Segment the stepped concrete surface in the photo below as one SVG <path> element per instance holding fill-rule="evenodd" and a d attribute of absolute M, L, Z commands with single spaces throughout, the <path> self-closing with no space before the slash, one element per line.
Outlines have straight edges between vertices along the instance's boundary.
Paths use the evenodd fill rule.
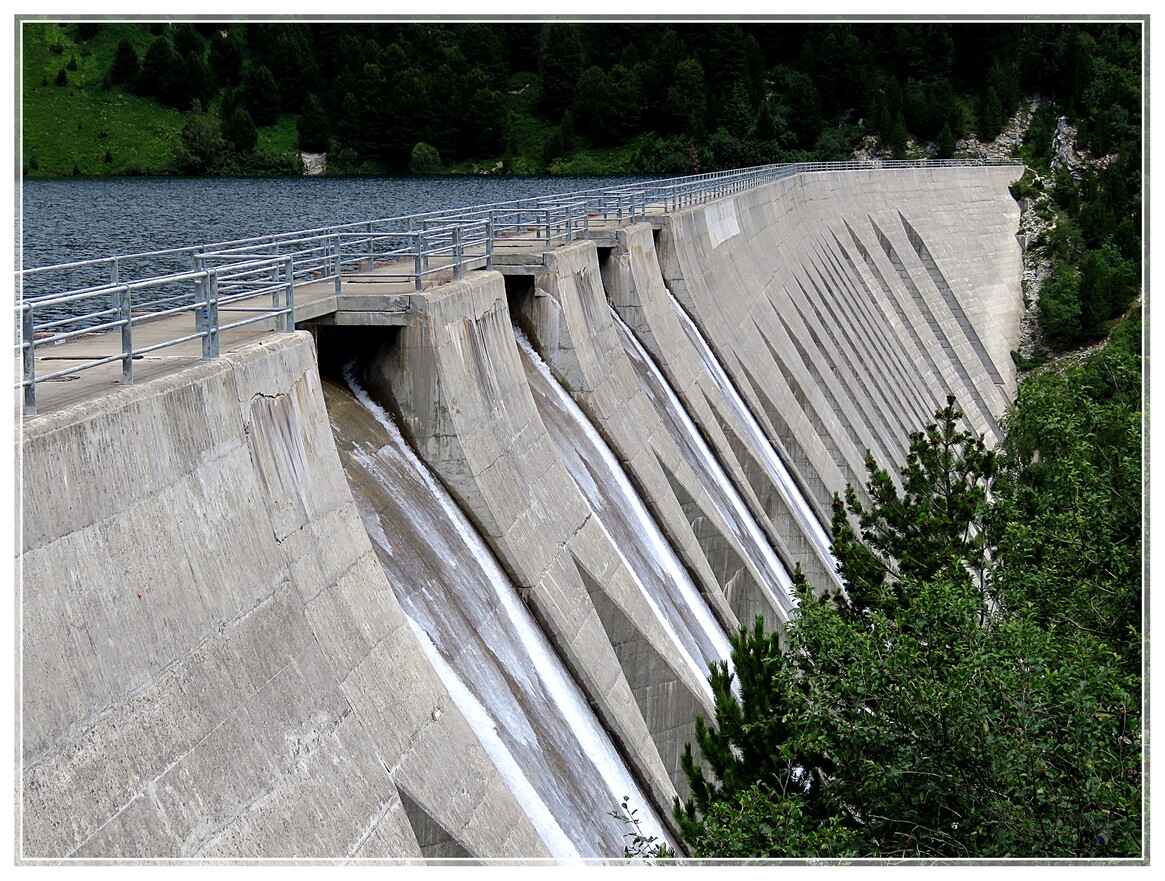
<path fill-rule="evenodd" d="M 682 327 L 662 277 L 652 229 L 645 224 L 622 230 L 605 279 L 612 305 L 656 361 L 709 443 L 790 572 L 798 561 L 815 584 L 827 585 L 834 564 L 814 548 L 774 485 L 759 469 L 755 456 L 743 448 L 746 429 L 707 370 Z M 765 611 L 755 600 L 742 617 L 742 623 L 750 623 L 754 615 Z M 814 511 L 825 523 L 828 508 Z M 787 452 L 778 445 L 785 463 L 790 462 Z"/>
<path fill-rule="evenodd" d="M 865 485 L 864 452 L 869 448 L 883 464 L 900 465 L 908 438 L 954 392 L 972 427 L 994 442 L 1000 438 L 998 421 L 1017 386 L 1010 352 L 1017 344 L 1022 304 L 1020 247 L 1016 237 L 1020 209 L 1007 187 L 1023 173 L 1021 167 L 952 167 L 802 174 L 666 217 L 660 252 L 664 280 L 718 354 L 731 378 L 824 514 L 831 494 L 848 484 Z"/>
<path fill-rule="evenodd" d="M 700 481 L 693 464 L 684 456 L 653 407 L 622 346 L 606 299 L 597 250 L 593 243 L 581 243 L 557 250 L 550 257 L 547 271 L 530 297 L 519 297 L 522 323 L 531 329 L 532 340 L 554 373 L 606 439 L 700 587 L 710 607 L 728 633 L 734 632 L 741 624 L 727 593 L 742 596 L 736 606 L 751 621 L 750 612 L 760 611 L 774 621 L 778 611 L 761 597 L 754 584 L 764 576 L 748 566 L 747 555 Z M 690 513 L 670 486 L 676 482 L 692 503 Z M 638 225 L 633 230 L 651 239 L 650 226 Z"/>

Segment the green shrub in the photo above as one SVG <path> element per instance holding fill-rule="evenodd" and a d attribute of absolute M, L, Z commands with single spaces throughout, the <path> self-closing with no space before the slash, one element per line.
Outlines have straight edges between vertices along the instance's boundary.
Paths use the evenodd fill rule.
<path fill-rule="evenodd" d="M 1081 336 L 1081 312 L 1079 275 L 1070 264 L 1060 262 L 1043 287 L 1040 297 L 1039 324 L 1049 344 L 1060 349 L 1072 346 Z"/>
<path fill-rule="evenodd" d="M 430 145 L 419 141 L 412 149 L 409 165 L 410 172 L 419 175 L 431 175 L 438 174 L 441 169 L 441 163 L 438 151 Z"/>

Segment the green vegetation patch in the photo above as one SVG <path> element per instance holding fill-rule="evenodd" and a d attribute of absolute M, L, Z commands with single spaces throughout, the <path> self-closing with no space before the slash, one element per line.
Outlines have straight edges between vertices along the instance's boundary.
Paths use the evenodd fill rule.
<path fill-rule="evenodd" d="M 127 33 L 136 36 L 137 26 L 110 26 L 85 43 L 74 41 L 76 26 L 25 22 L 22 27 L 24 85 L 21 110 L 24 171 L 31 176 L 164 174 L 171 166 L 175 135 L 182 127 L 182 114 L 141 97 L 105 87 L 116 41 Z M 62 71 L 66 85 L 57 84 Z M 75 60 L 76 70 L 68 69 Z"/>

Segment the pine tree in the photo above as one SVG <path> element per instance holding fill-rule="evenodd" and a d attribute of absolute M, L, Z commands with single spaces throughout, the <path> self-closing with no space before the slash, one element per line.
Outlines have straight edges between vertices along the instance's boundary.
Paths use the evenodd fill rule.
<path fill-rule="evenodd" d="M 224 138 L 237 154 L 248 154 L 256 148 L 258 141 L 258 133 L 252 118 L 246 108 L 241 106 L 236 106 L 228 117 L 222 131 Z"/>
<path fill-rule="evenodd" d="M 155 97 L 169 106 L 185 109 L 186 97 L 182 81 L 182 60 L 166 37 L 158 37 L 149 46 L 144 56 L 141 69 L 137 78 L 135 90 L 140 94 Z"/>
<path fill-rule="evenodd" d="M 1122 596 L 1122 622 L 1136 621 L 1139 573 L 1120 546 L 1135 534 L 1139 515 L 1137 436 L 1122 441 L 1130 414 L 1092 420 L 1087 430 L 1072 428 L 1081 403 L 1035 399 L 1042 409 L 1022 423 L 1046 456 L 1057 455 L 1048 433 L 1074 449 L 1074 461 L 1058 464 L 1044 497 L 1045 473 L 1019 466 L 1009 485 L 1020 521 L 990 521 L 986 485 L 996 472 L 995 458 L 976 436 L 956 426 L 962 415 L 950 397 L 931 425 L 913 435 L 899 493 L 885 471 L 868 461 L 870 509 L 836 501 L 832 543 L 847 593 L 813 593 L 798 570 L 794 579 L 799 605 L 781 641 L 758 625 L 733 639 L 734 674 L 722 663 L 710 675 L 716 710 L 715 723 L 695 722 L 703 767 L 689 749 L 681 759 L 693 794 L 674 808 L 683 839 L 696 857 L 880 857 L 909 858 L 1138 856 L 1141 852 L 1140 682 L 1136 651 L 1117 653 L 1088 627 L 1062 618 L 1046 624 L 1031 602 L 1058 613 L 1058 595 L 1080 600 L 1070 580 L 1080 577 L 1081 521 L 1093 521 L 1114 547 L 1102 557 L 1120 575 L 1103 574 L 1104 585 Z M 995 559 L 982 537 L 987 528 L 1029 559 L 995 568 L 1004 583 L 987 585 L 973 573 Z M 1031 565 L 1045 556 L 1071 579 L 1053 586 Z M 1025 531 L 1027 510 L 1042 518 L 1039 531 Z M 1119 539 L 1107 509 L 1123 508 Z M 1115 432 L 1112 441 L 1093 436 L 1098 430 Z M 1123 450 L 1117 459 L 1106 453 L 1115 444 Z M 1097 376 L 1121 375 L 1110 366 Z M 1088 608 L 1070 612 L 1087 620 Z"/>
<path fill-rule="evenodd" d="M 297 131 L 299 150 L 307 152 L 324 152 L 328 149 L 330 130 L 329 122 L 322 103 L 314 94 L 309 94 L 297 120 Z"/>
<path fill-rule="evenodd" d="M 243 76 L 240 91 L 240 98 L 257 126 L 271 125 L 278 121 L 280 109 L 280 91 L 272 73 L 266 66 L 248 67 Z"/>
<path fill-rule="evenodd" d="M 114 84 L 131 84 L 138 75 L 141 65 L 136 51 L 131 43 L 123 38 L 116 47 L 114 58 L 110 72 L 111 80 Z"/>

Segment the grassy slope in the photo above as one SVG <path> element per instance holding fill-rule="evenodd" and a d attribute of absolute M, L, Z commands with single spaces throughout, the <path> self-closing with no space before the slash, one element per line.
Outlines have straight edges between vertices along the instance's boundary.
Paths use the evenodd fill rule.
<path fill-rule="evenodd" d="M 135 43 L 142 58 L 152 37 L 138 24 L 106 24 L 96 36 L 82 43 L 75 42 L 76 26 L 62 27 L 54 23 L 24 22 L 22 28 L 23 105 L 21 114 L 22 164 L 25 177 L 63 177 L 76 173 L 82 176 L 169 174 L 175 143 L 187 117 L 184 113 L 130 93 L 120 86 L 106 91 L 101 87 L 120 39 L 128 39 Z M 270 154 L 287 155 L 297 151 L 295 116 L 282 116 L 277 124 L 259 129 L 259 151 Z M 56 86 L 58 73 L 75 58 L 77 71 L 66 71 L 68 86 Z M 62 48 L 58 54 L 53 47 L 59 43 Z"/>
<path fill-rule="evenodd" d="M 184 123 L 181 113 L 118 89 L 102 91 L 102 80 L 110 66 L 117 42 L 125 36 L 138 43 L 142 53 L 150 35 L 136 25 L 110 25 L 89 41 L 78 45 L 71 37 L 75 30 L 51 23 L 25 22 L 22 27 L 23 105 L 22 112 L 23 167 L 27 176 L 68 176 L 75 167 L 80 175 L 153 174 L 164 173 L 170 164 L 174 139 Z M 56 86 L 57 75 L 75 57 L 78 70 L 66 71 L 68 86 Z M 51 49 L 59 40 L 64 49 L 58 54 Z M 112 162 L 103 161 L 107 151 Z"/>

